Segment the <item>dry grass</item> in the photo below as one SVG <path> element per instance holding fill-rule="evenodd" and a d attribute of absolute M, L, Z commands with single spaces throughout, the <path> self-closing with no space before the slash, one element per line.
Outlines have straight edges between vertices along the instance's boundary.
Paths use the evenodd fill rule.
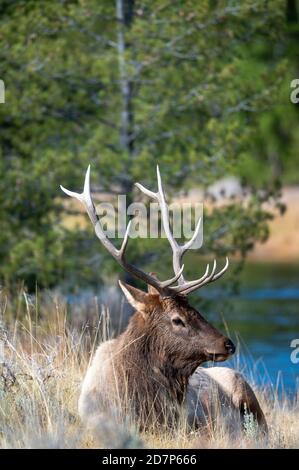
<path fill-rule="evenodd" d="M 84 312 L 82 324 L 75 318 L 68 318 L 65 304 L 62 299 L 56 298 L 41 301 L 39 305 L 21 291 L 13 301 L 3 291 L 0 298 L 1 302 L 2 320 L 0 343 L 0 448 L 77 448 L 84 447 L 135 448 L 144 446 L 150 448 L 221 448 L 244 447 L 295 448 L 299 446 L 299 411 L 298 400 L 290 401 L 285 397 L 279 400 L 275 392 L 257 391 L 260 400 L 269 424 L 269 436 L 267 440 L 259 438 L 254 425 L 249 419 L 245 432 L 234 437 L 228 435 L 219 421 L 212 435 L 198 432 L 188 433 L 183 425 L 171 433 L 148 432 L 139 436 L 132 426 L 116 424 L 112 419 L 99 424 L 97 438 L 93 438 L 82 426 L 77 415 L 77 403 L 81 381 L 92 353 L 99 342 L 107 337 L 107 322 L 105 318 L 105 308 L 98 317 L 98 321 L 85 323 L 84 318 L 90 318 L 90 312 Z M 93 307 L 93 317 L 97 316 Z"/>

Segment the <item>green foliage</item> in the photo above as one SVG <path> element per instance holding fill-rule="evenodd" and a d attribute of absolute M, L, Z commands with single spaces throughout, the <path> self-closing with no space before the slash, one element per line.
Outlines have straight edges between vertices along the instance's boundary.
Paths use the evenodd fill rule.
<path fill-rule="evenodd" d="M 64 283 L 71 285 L 94 281 L 94 285 L 110 272 L 106 254 L 99 256 L 97 242 L 89 233 L 64 229 L 65 207 L 58 185 L 81 189 L 84 170 L 90 161 L 97 171 L 100 188 L 132 194 L 133 181 L 140 180 L 146 185 L 155 185 L 154 164 L 159 161 L 169 192 L 199 184 L 205 186 L 228 173 L 240 174 L 253 189 L 264 185 L 264 200 L 274 194 L 277 186 L 267 168 L 268 154 L 284 152 L 286 133 L 288 144 L 286 167 L 292 172 L 292 163 L 298 138 L 290 129 L 295 110 L 289 106 L 283 122 L 285 95 L 289 78 L 286 72 L 295 55 L 288 50 L 292 40 L 287 32 L 284 2 L 227 1 L 173 2 L 122 0 L 126 16 L 117 22 L 115 2 L 90 0 L 46 1 L 1 1 L 1 28 L 0 77 L 6 82 L 6 104 L 0 106 L 1 137 L 0 158 L 0 276 L 9 283 L 22 279 L 32 290 L 36 282 L 43 287 Z M 239 251 L 244 256 L 258 239 L 265 239 L 268 215 L 262 210 L 263 198 L 255 197 L 246 209 L 232 203 L 226 210 L 214 212 L 207 229 L 205 251 L 223 254 Z M 132 257 L 143 259 L 146 243 L 141 242 Z M 125 40 L 123 53 L 119 48 L 121 36 Z M 215 239 L 213 230 L 220 233 Z"/>

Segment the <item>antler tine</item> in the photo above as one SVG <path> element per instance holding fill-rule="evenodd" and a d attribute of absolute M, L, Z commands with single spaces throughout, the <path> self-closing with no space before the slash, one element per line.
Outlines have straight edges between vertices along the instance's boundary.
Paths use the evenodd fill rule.
<path fill-rule="evenodd" d="M 161 282 L 161 286 L 162 288 L 166 288 L 170 286 L 176 282 L 180 277 L 181 276 L 184 269 L 184 265 L 182 265 L 182 266 L 178 272 L 174 277 L 169 280 L 168 280 Z"/>
<path fill-rule="evenodd" d="M 89 165 L 86 172 L 83 192 L 79 193 L 68 190 L 61 185 L 60 187 L 68 196 L 73 197 L 80 201 L 84 206 L 93 225 L 97 236 L 107 250 L 122 267 L 133 275 L 156 288 L 161 294 L 164 294 L 170 292 L 166 289 L 178 280 L 182 273 L 184 266 L 170 279 L 162 282 L 150 275 L 142 271 L 132 264 L 127 262 L 125 258 L 125 253 L 128 241 L 130 231 L 131 221 L 128 224 L 122 244 L 119 250 L 111 243 L 104 232 L 93 202 L 90 191 L 90 165 Z"/>
<path fill-rule="evenodd" d="M 184 295 L 188 295 L 189 294 L 193 291 L 202 287 L 207 284 L 215 281 L 221 277 L 227 270 L 229 266 L 229 261 L 227 257 L 226 256 L 226 261 L 225 265 L 222 269 L 221 271 L 214 275 L 210 278 L 210 276 L 201 282 L 190 287 L 186 290 L 184 290 Z"/>
<path fill-rule="evenodd" d="M 184 265 L 183 264 L 179 272 L 173 277 L 168 280 L 164 281 L 160 281 L 153 277 L 149 275 L 146 275 L 150 277 L 151 277 L 156 280 L 156 281 L 159 285 L 159 290 L 163 290 L 167 288 L 176 282 L 182 273 L 184 269 Z M 130 220 L 127 227 L 126 231 L 120 250 L 118 250 L 118 255 L 120 260 L 122 260 L 123 264 L 127 266 L 125 259 L 125 252 L 128 241 L 129 234 L 130 232 L 131 220 Z M 149 283 L 148 281 L 145 282 Z"/>
<path fill-rule="evenodd" d="M 145 194 L 158 202 L 160 207 L 163 226 L 166 236 L 171 246 L 173 254 L 173 268 L 175 273 L 179 273 L 181 264 L 182 257 L 187 250 L 191 248 L 198 235 L 202 219 L 200 217 L 197 222 L 193 237 L 183 245 L 179 245 L 175 239 L 170 228 L 169 215 L 168 207 L 166 201 L 158 164 L 157 167 L 157 172 L 158 192 L 152 192 L 139 183 L 135 185 Z M 228 258 L 226 258 L 226 263 L 223 269 L 219 273 L 215 274 L 216 268 L 216 261 L 215 259 L 212 271 L 209 275 L 209 266 L 208 264 L 204 274 L 201 278 L 191 281 L 186 281 L 182 275 L 178 277 L 178 285 L 168 288 L 175 294 L 179 294 L 186 295 L 204 285 L 214 281 L 221 277 L 227 269 L 229 265 Z"/>
<path fill-rule="evenodd" d="M 157 172 L 158 190 L 157 192 L 153 192 L 149 190 L 139 183 L 136 183 L 136 186 L 145 194 L 158 202 L 161 210 L 161 216 L 164 230 L 167 238 L 171 246 L 173 254 L 173 269 L 176 274 L 180 271 L 182 258 L 185 252 L 191 247 L 195 240 L 198 234 L 201 222 L 201 218 L 198 220 L 195 231 L 191 239 L 183 245 L 179 245 L 175 239 L 170 228 L 169 215 L 168 207 L 165 198 L 165 196 L 158 164 L 157 166 Z M 185 280 L 182 274 L 178 279 L 178 284 L 184 286 Z"/>
<path fill-rule="evenodd" d="M 98 219 L 97 218 L 94 207 L 93 202 L 91 198 L 90 191 L 90 165 L 89 165 L 86 172 L 83 192 L 81 193 L 74 192 L 67 189 L 60 185 L 61 190 L 71 197 L 73 197 L 80 201 L 85 207 L 92 223 L 95 225 L 96 224 Z"/>
<path fill-rule="evenodd" d="M 145 194 L 158 202 L 161 210 L 161 215 L 163 227 L 167 238 L 171 246 L 173 254 L 173 268 L 175 273 L 179 272 L 181 268 L 181 262 L 184 254 L 187 250 L 191 248 L 196 239 L 198 235 L 201 223 L 201 217 L 198 221 L 193 235 L 191 239 L 183 245 L 179 245 L 175 239 L 172 232 L 170 228 L 169 215 L 168 207 L 166 202 L 165 197 L 159 166 L 157 164 L 157 174 L 158 190 L 157 192 L 153 192 L 149 190 L 139 183 L 136 183 L 136 186 Z M 182 274 L 178 280 L 178 285 L 184 286 L 186 282 Z"/>
<path fill-rule="evenodd" d="M 170 289 L 177 294 L 182 293 L 188 289 L 194 286 L 197 286 L 206 279 L 209 275 L 209 264 L 207 264 L 206 270 L 204 274 L 201 278 L 191 281 L 185 281 L 184 285 L 172 286 Z"/>
<path fill-rule="evenodd" d="M 200 285 L 205 282 L 209 282 L 209 280 L 213 278 L 216 269 L 217 263 L 214 259 L 212 271 L 209 275 L 208 273 L 209 269 L 209 265 L 207 265 L 207 268 L 204 276 L 198 280 L 187 282 L 182 286 L 176 286 L 172 289 L 177 293 L 183 293 L 188 290 L 196 286 L 196 288 Z"/>

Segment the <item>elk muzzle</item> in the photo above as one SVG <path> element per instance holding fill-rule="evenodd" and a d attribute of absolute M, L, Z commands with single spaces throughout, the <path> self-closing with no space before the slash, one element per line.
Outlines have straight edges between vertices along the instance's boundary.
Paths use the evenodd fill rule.
<path fill-rule="evenodd" d="M 220 362 L 223 361 L 227 360 L 229 356 L 233 355 L 236 349 L 233 343 L 230 339 L 226 337 L 222 337 L 222 338 L 211 344 L 211 346 L 205 350 L 205 354 L 208 361 Z"/>

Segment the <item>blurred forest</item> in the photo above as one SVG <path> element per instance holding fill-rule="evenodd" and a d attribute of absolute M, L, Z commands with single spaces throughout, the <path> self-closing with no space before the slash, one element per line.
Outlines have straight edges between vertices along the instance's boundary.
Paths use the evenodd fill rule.
<path fill-rule="evenodd" d="M 235 175 L 250 192 L 250 199 L 246 207 L 236 200 L 205 215 L 203 255 L 215 254 L 219 258 L 238 253 L 242 260 L 255 243 L 268 237 L 268 222 L 272 215 L 265 207 L 265 202 L 270 202 L 283 212 L 280 196 L 281 185 L 299 184 L 299 160 L 298 105 L 290 103 L 291 81 L 299 77 L 298 44 L 299 35 L 298 4 L 295 0 L 228 0 L 144 1 L 124 0 L 60 0 L 44 1 L 0 0 L 1 27 L 0 76 L 6 87 L 6 103 L 0 105 L 1 136 L 0 141 L 0 279 L 7 286 L 23 281 L 28 288 L 62 286 L 67 289 L 87 285 L 97 286 L 119 269 L 102 248 L 89 226 L 69 227 L 65 217 L 76 215 L 77 207 L 69 205 L 59 189 L 59 184 L 74 190 L 81 190 L 87 164 L 92 163 L 94 192 L 126 193 L 132 200 L 141 196 L 132 189 L 136 180 L 151 188 L 156 188 L 155 164 L 159 163 L 168 194 L 197 187 L 205 188 L 225 175 Z M 143 268 L 152 260 L 151 253 L 164 258 L 164 241 L 132 240 L 129 244 L 129 257 Z"/>

